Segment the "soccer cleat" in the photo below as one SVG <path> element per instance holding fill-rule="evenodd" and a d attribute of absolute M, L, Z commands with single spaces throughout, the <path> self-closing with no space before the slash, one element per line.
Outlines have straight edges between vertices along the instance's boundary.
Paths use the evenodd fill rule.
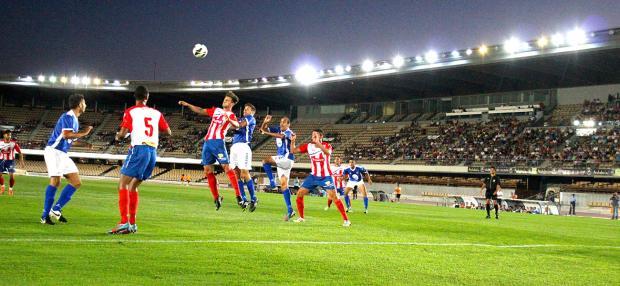
<path fill-rule="evenodd" d="M 499 216 L 497 215 L 494 217 L 497 219 L 499 219 Z"/>
<path fill-rule="evenodd" d="M 3 185 L 1 186 L 0 187 L 0 195 L 3 195 L 5 191 L 5 186 Z"/>
<path fill-rule="evenodd" d="M 352 213 L 353 211 L 352 207 L 348 207 L 346 210 L 347 213 Z"/>
<path fill-rule="evenodd" d="M 223 199 L 224 198 L 220 195 L 214 202 L 215 202 L 216 210 L 217 212 L 221 207 L 222 203 Z"/>
<path fill-rule="evenodd" d="M 305 222 L 305 219 L 300 217 L 297 219 L 293 221 L 296 223 L 301 223 Z"/>
<path fill-rule="evenodd" d="M 344 227 L 348 227 L 351 226 L 351 222 L 349 220 L 345 220 L 342 226 Z"/>
<path fill-rule="evenodd" d="M 68 223 L 68 221 L 64 215 L 62 215 L 58 218 L 58 222 L 63 223 Z"/>
<path fill-rule="evenodd" d="M 138 229 L 137 224 L 130 224 L 129 228 L 129 232 L 132 233 L 137 233 Z"/>
<path fill-rule="evenodd" d="M 51 219 L 49 215 L 44 218 L 41 218 L 41 224 L 55 225 L 55 224 Z"/>
<path fill-rule="evenodd" d="M 323 208 L 325 209 L 323 210 L 327 211 L 331 208 L 327 206 Z"/>
<path fill-rule="evenodd" d="M 285 221 L 289 221 L 293 217 L 296 215 L 295 211 L 291 211 L 291 212 L 286 214 L 284 218 Z"/>
<path fill-rule="evenodd" d="M 364 214 L 367 214 L 368 213 L 368 209 L 365 209 L 364 212 Z"/>
<path fill-rule="evenodd" d="M 484 218 L 488 219 L 492 218 L 488 215 Z"/>
<path fill-rule="evenodd" d="M 58 221 L 62 215 L 61 211 L 55 211 L 52 209 L 51 211 L 50 209 L 49 216 L 52 218 Z"/>
<path fill-rule="evenodd" d="M 112 229 L 107 232 L 109 234 L 127 234 L 131 233 L 131 225 L 128 223 L 120 224 L 119 222 L 116 227 Z"/>
<path fill-rule="evenodd" d="M 250 212 L 254 212 L 256 209 L 256 207 L 258 203 L 258 199 L 254 200 L 252 200 L 249 205 L 249 210 Z"/>

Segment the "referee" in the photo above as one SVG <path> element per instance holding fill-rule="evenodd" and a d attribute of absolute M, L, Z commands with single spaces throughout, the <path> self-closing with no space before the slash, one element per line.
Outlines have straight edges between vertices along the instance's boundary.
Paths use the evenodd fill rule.
<path fill-rule="evenodd" d="M 491 166 L 490 171 L 490 175 L 484 178 L 482 188 L 485 189 L 486 208 L 487 214 L 486 219 L 490 219 L 490 203 L 492 199 L 495 211 L 495 219 L 499 219 L 498 213 L 498 209 L 497 194 L 501 189 L 500 178 L 496 174 L 496 170 L 494 166 Z"/>

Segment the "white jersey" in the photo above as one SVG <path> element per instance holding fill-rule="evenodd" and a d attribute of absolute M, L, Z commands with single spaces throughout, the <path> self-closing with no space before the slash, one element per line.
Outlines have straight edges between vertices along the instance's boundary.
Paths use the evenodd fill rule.
<path fill-rule="evenodd" d="M 167 130 L 169 127 L 162 113 L 157 110 L 144 105 L 136 105 L 126 110 L 123 117 L 123 120 L 120 126 L 129 129 L 131 133 L 131 146 L 142 145 L 148 145 L 157 148 L 159 141 L 159 130 Z"/>

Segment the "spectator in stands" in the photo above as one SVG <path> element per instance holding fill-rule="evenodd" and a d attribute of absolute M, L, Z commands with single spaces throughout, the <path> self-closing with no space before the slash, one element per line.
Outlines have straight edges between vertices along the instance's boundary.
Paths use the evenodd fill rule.
<path fill-rule="evenodd" d="M 618 213 L 619 203 L 620 199 L 617 192 L 615 192 L 610 199 L 610 204 L 612 208 L 612 220 L 618 220 Z"/>
<path fill-rule="evenodd" d="M 574 195 L 573 193 L 569 201 L 570 203 L 569 215 L 575 215 L 576 201 L 575 193 Z"/>

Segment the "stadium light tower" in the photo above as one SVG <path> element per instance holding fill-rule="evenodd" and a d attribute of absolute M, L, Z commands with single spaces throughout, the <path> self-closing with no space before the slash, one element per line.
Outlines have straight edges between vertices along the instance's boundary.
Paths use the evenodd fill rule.
<path fill-rule="evenodd" d="M 579 28 L 575 28 L 567 33 L 566 36 L 567 43 L 572 46 L 576 46 L 578 45 L 585 44 L 587 41 L 587 35 L 583 30 Z"/>
<path fill-rule="evenodd" d="M 66 84 L 68 82 L 68 78 L 65 76 L 63 76 L 60 78 L 60 82 L 64 84 Z"/>
<path fill-rule="evenodd" d="M 56 83 L 57 79 L 57 77 L 53 75 L 52 74 L 49 78 L 49 81 L 52 83 Z"/>
<path fill-rule="evenodd" d="M 318 77 L 318 75 L 315 68 L 309 65 L 304 65 L 296 71 L 295 75 L 295 79 L 299 82 L 304 85 L 310 85 L 314 83 Z"/>
<path fill-rule="evenodd" d="M 73 77 L 72 75 L 70 82 L 72 83 L 70 84 L 78 85 L 80 82 L 80 78 L 74 75 Z"/>
<path fill-rule="evenodd" d="M 439 58 L 439 55 L 434 50 L 430 50 L 425 54 L 424 58 L 427 62 L 432 64 L 433 63 L 437 62 Z"/>
<path fill-rule="evenodd" d="M 374 63 L 370 60 L 368 59 L 363 62 L 361 67 L 364 72 L 371 72 L 374 68 Z"/>
<path fill-rule="evenodd" d="M 504 44 L 504 49 L 507 53 L 512 54 L 519 52 L 521 49 L 522 45 L 521 41 L 518 38 L 512 37 L 511 38 L 505 41 Z"/>
<path fill-rule="evenodd" d="M 403 66 L 405 62 L 405 60 L 402 56 L 398 55 L 396 55 L 392 60 L 392 64 L 395 68 L 399 68 Z"/>

